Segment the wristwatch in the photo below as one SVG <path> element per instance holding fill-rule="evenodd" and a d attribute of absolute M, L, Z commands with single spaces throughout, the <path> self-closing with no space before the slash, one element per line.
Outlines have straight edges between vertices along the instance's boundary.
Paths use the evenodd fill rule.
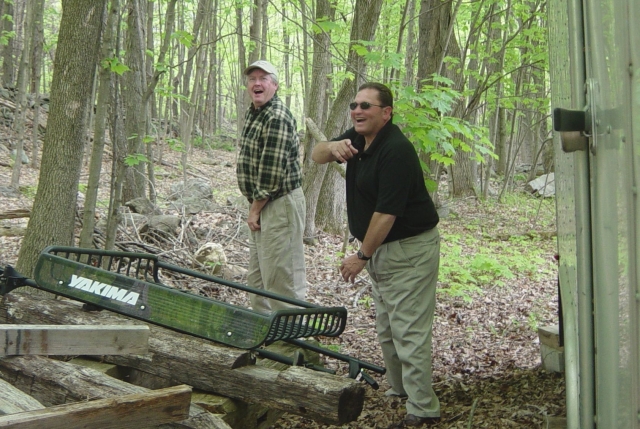
<path fill-rule="evenodd" d="M 361 250 L 358 250 L 357 255 L 358 259 L 360 259 L 366 261 L 370 260 L 371 258 L 370 256 L 366 256 Z"/>

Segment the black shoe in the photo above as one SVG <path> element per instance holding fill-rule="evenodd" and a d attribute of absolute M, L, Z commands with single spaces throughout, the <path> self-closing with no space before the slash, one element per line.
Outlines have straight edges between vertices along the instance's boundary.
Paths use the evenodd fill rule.
<path fill-rule="evenodd" d="M 416 427 L 414 428 L 423 427 L 426 425 L 434 424 L 440 421 L 440 417 L 419 417 L 408 413 L 404 420 L 400 422 L 395 423 L 389 426 L 388 429 L 398 429 L 409 428 Z"/>

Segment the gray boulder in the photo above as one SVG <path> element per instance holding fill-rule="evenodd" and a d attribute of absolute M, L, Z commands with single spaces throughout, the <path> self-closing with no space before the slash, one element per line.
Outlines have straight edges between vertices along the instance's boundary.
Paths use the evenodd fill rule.
<path fill-rule="evenodd" d="M 179 200 L 188 198 L 207 199 L 213 199 L 213 189 L 210 183 L 202 179 L 190 179 L 185 182 L 183 181 L 177 183 L 171 186 L 171 194 L 169 197 L 170 200 Z"/>
<path fill-rule="evenodd" d="M 542 175 L 531 181 L 526 185 L 525 189 L 529 192 L 542 197 L 550 197 L 555 195 L 555 182 L 554 173 L 550 173 L 548 174 Z"/>

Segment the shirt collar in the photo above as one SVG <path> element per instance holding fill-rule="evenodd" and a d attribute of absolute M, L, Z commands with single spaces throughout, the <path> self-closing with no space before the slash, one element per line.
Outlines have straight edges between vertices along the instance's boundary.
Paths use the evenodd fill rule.
<path fill-rule="evenodd" d="M 369 155 L 373 153 L 382 143 L 386 136 L 390 131 L 393 125 L 391 118 L 379 131 L 370 146 L 366 150 L 362 155 Z M 359 135 L 360 139 L 362 143 L 362 148 L 364 148 L 365 144 L 364 138 Z"/>
<path fill-rule="evenodd" d="M 250 107 L 249 108 L 250 112 L 254 115 L 258 114 L 268 107 L 272 105 L 273 101 L 278 99 L 278 98 L 277 94 L 273 94 L 275 95 L 267 102 L 262 106 L 257 108 L 251 103 Z"/>

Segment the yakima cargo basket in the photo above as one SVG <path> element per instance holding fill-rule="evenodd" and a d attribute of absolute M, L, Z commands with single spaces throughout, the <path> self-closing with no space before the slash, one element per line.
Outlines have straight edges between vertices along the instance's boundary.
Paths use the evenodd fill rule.
<path fill-rule="evenodd" d="M 239 348 L 252 349 L 275 341 L 317 336 L 339 336 L 345 328 L 347 312 L 344 307 L 321 307 L 307 302 L 286 297 L 162 262 L 157 256 L 149 254 L 68 247 L 52 246 L 45 249 L 40 255 L 35 269 L 34 282 L 28 281 L 8 266 L 1 275 L 5 278 L 0 293 L 4 294 L 18 287 L 26 285 L 74 299 L 122 314 L 182 332 Z M 160 268 L 165 276 L 171 272 L 260 295 L 296 306 L 297 307 L 264 314 L 246 308 L 187 292 L 162 284 L 158 277 Z"/>

